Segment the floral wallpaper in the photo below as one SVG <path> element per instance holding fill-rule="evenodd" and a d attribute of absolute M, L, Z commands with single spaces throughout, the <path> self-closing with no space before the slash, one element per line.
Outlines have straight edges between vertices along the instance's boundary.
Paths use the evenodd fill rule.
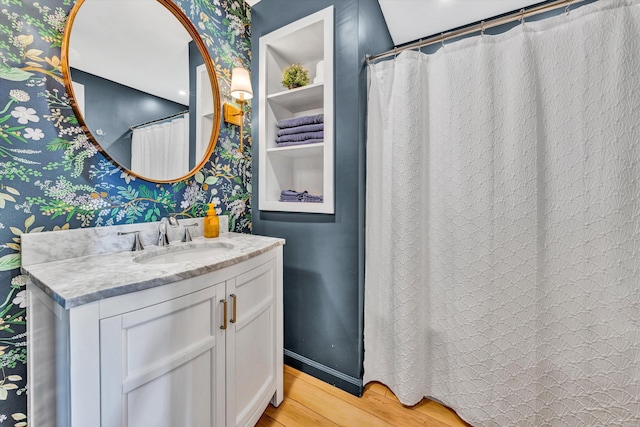
<path fill-rule="evenodd" d="M 171 212 L 190 217 L 203 216 L 205 203 L 216 203 L 219 214 L 229 215 L 231 229 L 241 232 L 251 232 L 251 166 L 250 150 L 239 153 L 238 127 L 222 124 L 216 149 L 203 169 L 189 179 L 172 184 L 156 184 L 132 177 L 108 160 L 84 135 L 72 110 L 62 81 L 61 66 L 61 46 L 66 20 L 74 2 L 70 0 L 0 0 L 0 402 L 0 425 L 27 426 L 26 395 L 26 324 L 25 291 L 26 277 L 20 274 L 20 234 L 72 228 L 155 221 Z M 198 29 L 214 62 L 221 94 L 228 93 L 231 69 L 238 65 L 250 68 L 250 12 L 242 0 L 174 0 Z"/>

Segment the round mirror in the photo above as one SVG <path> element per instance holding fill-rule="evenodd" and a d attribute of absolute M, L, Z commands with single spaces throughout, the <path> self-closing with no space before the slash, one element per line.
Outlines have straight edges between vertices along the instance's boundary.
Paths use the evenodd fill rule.
<path fill-rule="evenodd" d="M 88 137 L 113 161 L 133 175 L 153 182 L 175 182 L 194 174 L 209 158 L 217 140 L 220 123 L 220 99 L 216 75 L 206 48 L 196 30 L 181 10 L 171 0 L 78 0 L 71 12 L 65 30 L 62 51 L 63 74 L 66 88 L 72 100 L 73 109 Z"/>

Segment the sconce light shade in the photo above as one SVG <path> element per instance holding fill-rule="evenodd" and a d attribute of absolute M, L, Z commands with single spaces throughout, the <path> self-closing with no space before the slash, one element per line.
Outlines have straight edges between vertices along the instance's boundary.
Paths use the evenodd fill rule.
<path fill-rule="evenodd" d="M 230 94 L 233 98 L 238 99 L 248 100 L 253 98 L 253 95 L 250 78 L 249 71 L 243 68 L 236 67 L 232 69 L 232 79 L 231 83 Z"/>

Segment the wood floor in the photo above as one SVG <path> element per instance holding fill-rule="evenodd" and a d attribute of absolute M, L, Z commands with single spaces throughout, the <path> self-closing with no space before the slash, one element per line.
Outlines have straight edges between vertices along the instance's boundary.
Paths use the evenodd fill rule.
<path fill-rule="evenodd" d="M 361 399 L 306 374 L 285 365 L 284 376 L 284 402 L 277 408 L 269 406 L 257 424 L 258 427 L 353 426 L 373 427 L 378 426 L 388 426 L 469 427 L 453 411 L 435 402 L 424 399 L 413 407 L 404 407 L 386 386 L 375 382 L 367 385 Z"/>

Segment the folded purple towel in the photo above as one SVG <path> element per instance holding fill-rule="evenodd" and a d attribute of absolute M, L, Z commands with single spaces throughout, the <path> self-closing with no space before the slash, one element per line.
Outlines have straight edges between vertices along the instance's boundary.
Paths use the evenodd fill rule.
<path fill-rule="evenodd" d="M 308 202 L 319 203 L 323 202 L 323 196 L 311 195 L 307 191 L 299 192 L 292 190 L 283 190 L 281 192 L 279 201 L 284 202 Z"/>
<path fill-rule="evenodd" d="M 309 140 L 287 142 L 277 143 L 277 147 L 283 147 L 299 145 L 311 144 L 315 143 L 319 143 L 323 142 L 323 139 L 307 139 Z"/>
<path fill-rule="evenodd" d="M 294 127 L 281 129 L 276 132 L 278 137 L 286 135 L 310 132 L 324 131 L 324 123 L 318 124 L 298 126 Z"/>
<path fill-rule="evenodd" d="M 277 123 L 277 127 L 281 129 L 299 126 L 323 123 L 323 113 L 318 115 L 314 115 L 297 117 L 288 119 L 281 120 Z"/>
<path fill-rule="evenodd" d="M 323 201 L 321 198 L 317 200 L 303 199 L 295 199 L 289 200 L 281 198 L 279 201 L 282 202 L 294 202 L 313 203 L 322 203 Z"/>
<path fill-rule="evenodd" d="M 289 142 L 293 142 L 302 141 L 310 139 L 323 139 L 324 135 L 324 131 L 319 131 L 317 132 L 307 132 L 288 135 L 281 136 L 276 138 L 276 143 Z"/>

